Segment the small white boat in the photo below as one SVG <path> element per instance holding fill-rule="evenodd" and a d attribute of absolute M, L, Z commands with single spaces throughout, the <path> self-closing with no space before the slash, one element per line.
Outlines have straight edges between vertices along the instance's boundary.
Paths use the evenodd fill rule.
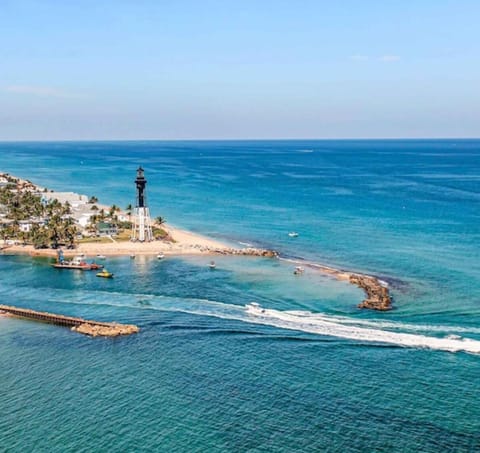
<path fill-rule="evenodd" d="M 131 254 L 130 257 L 131 259 L 135 259 L 135 254 Z"/>
<path fill-rule="evenodd" d="M 209 265 L 210 270 L 211 269 L 215 269 L 216 267 L 216 263 L 213 261 L 211 261 Z"/>
<path fill-rule="evenodd" d="M 166 256 L 162 253 L 159 253 L 157 256 L 157 259 L 162 259 Z"/>
<path fill-rule="evenodd" d="M 251 303 L 245 305 L 246 312 L 250 314 L 259 315 L 263 314 L 265 313 L 265 309 L 260 306 L 261 305 L 256 302 L 249 302 Z"/>
<path fill-rule="evenodd" d="M 299 266 L 297 266 L 294 271 L 295 276 L 296 275 L 300 275 L 304 273 L 305 269 L 303 267 Z"/>
<path fill-rule="evenodd" d="M 296 232 L 289 232 L 288 235 L 290 237 L 298 237 L 299 234 Z"/>
<path fill-rule="evenodd" d="M 97 254 L 96 257 L 98 259 L 106 259 L 106 256 L 105 255 Z"/>

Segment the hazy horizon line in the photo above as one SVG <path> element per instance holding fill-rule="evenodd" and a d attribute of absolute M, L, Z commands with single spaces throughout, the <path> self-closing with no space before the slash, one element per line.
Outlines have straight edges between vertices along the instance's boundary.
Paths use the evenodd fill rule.
<path fill-rule="evenodd" d="M 237 142 L 246 141 L 322 141 L 386 141 L 413 140 L 480 140 L 480 137 L 449 137 L 361 137 L 336 138 L 332 137 L 328 138 L 314 138 L 310 137 L 300 138 L 197 138 L 171 138 L 167 139 L 157 138 L 138 138 L 132 139 L 118 138 L 106 139 L 84 138 L 78 139 L 74 138 L 70 139 L 0 139 L 0 143 L 23 143 L 80 142 L 188 142 L 199 141 L 222 142 L 233 141 Z"/>

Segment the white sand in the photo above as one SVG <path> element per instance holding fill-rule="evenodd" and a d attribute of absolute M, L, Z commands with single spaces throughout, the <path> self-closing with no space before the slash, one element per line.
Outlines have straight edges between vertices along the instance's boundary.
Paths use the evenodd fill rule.
<path fill-rule="evenodd" d="M 97 255 L 113 256 L 126 255 L 156 255 L 160 253 L 167 255 L 196 254 L 209 254 L 216 250 L 223 250 L 231 248 L 228 244 L 217 241 L 204 236 L 166 225 L 161 226 L 167 231 L 174 242 L 164 241 L 155 241 L 142 243 L 129 241 L 101 243 L 82 243 L 74 250 L 64 250 L 64 254 L 67 256 L 77 255 L 82 253 L 90 257 Z M 48 249 L 35 249 L 31 246 L 12 245 L 6 247 L 5 251 L 9 253 L 14 253 L 29 254 L 35 256 L 56 256 L 56 250 Z"/>

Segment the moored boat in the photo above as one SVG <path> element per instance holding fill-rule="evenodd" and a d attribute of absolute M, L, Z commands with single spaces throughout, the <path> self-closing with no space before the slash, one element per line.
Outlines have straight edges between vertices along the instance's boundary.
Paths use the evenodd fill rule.
<path fill-rule="evenodd" d="M 295 276 L 296 275 L 300 275 L 304 273 L 305 269 L 303 267 L 299 266 L 297 266 L 294 271 Z"/>
<path fill-rule="evenodd" d="M 105 269 L 104 269 L 96 274 L 97 277 L 109 278 L 113 278 L 114 274 Z"/>
<path fill-rule="evenodd" d="M 63 254 L 59 254 L 60 260 L 55 263 L 51 265 L 54 267 L 60 269 L 65 269 L 88 270 L 93 270 L 92 264 L 87 263 L 84 259 L 84 256 L 82 255 L 74 257 L 73 259 L 68 261 L 63 259 Z"/>

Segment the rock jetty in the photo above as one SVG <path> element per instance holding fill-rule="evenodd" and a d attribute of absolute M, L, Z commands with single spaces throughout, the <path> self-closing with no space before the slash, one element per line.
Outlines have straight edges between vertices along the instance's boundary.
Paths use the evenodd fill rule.
<path fill-rule="evenodd" d="M 351 274 L 349 278 L 350 283 L 355 285 L 364 290 L 366 297 L 358 306 L 359 308 L 374 309 L 372 310 L 387 311 L 392 309 L 392 303 L 388 287 L 382 284 L 376 277 L 357 274 Z"/>
<path fill-rule="evenodd" d="M 109 323 L 109 325 L 101 324 L 94 324 L 87 322 L 84 323 L 73 327 L 72 326 L 71 330 L 76 332 L 95 337 L 98 336 L 108 336 L 110 337 L 124 335 L 128 335 L 139 332 L 139 328 L 134 325 L 124 325 L 116 323 Z"/>
<path fill-rule="evenodd" d="M 278 258 L 279 256 L 278 252 L 272 250 L 255 248 L 244 248 L 240 249 L 232 248 L 224 248 L 220 249 L 215 249 L 214 252 L 219 254 L 228 255 L 252 256 L 256 256 L 274 258 Z"/>
<path fill-rule="evenodd" d="M 134 325 L 126 325 L 113 322 L 100 322 L 74 317 L 67 316 L 45 312 L 41 312 L 29 309 L 4 305 L 0 305 L 0 313 L 5 313 L 11 316 L 28 319 L 69 327 L 76 332 L 92 336 L 111 336 L 127 335 L 139 332 L 139 328 Z"/>

